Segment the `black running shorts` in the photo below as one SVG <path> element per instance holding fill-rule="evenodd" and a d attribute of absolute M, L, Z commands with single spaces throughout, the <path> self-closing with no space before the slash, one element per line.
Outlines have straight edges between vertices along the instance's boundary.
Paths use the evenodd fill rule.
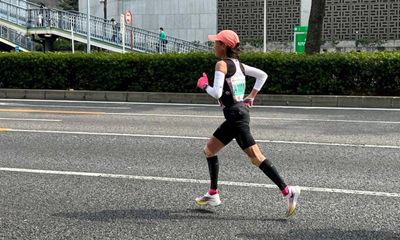
<path fill-rule="evenodd" d="M 233 139 L 236 139 L 237 143 L 243 150 L 255 144 L 255 140 L 251 134 L 249 125 L 250 121 L 249 109 L 241 102 L 228 107 L 223 108 L 224 115 L 226 120 L 216 130 L 213 135 L 225 145 L 229 144 Z"/>

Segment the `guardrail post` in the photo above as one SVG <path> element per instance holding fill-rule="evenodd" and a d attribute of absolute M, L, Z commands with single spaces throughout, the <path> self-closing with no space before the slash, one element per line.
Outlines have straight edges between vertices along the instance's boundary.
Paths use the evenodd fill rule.
<path fill-rule="evenodd" d="M 10 16 L 10 5 L 7 5 L 7 19 L 9 22 Z"/>

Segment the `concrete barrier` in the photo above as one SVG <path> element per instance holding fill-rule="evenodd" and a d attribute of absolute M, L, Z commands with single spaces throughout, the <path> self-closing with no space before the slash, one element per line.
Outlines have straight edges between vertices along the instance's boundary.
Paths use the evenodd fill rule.
<path fill-rule="evenodd" d="M 148 102 L 171 103 L 213 104 L 218 102 L 205 93 L 175 93 L 153 92 L 130 92 L 98 91 L 66 90 L 45 90 L 23 89 L 0 89 L 0 98 L 9 99 L 34 99 L 57 100 L 101 101 L 134 102 Z M 400 97 L 384 96 L 351 96 L 297 95 L 277 95 L 261 94 L 256 97 L 255 105 L 276 106 L 295 106 L 318 107 L 348 107 L 383 108 L 400 108 Z"/>
<path fill-rule="evenodd" d="M 46 99 L 59 100 L 65 100 L 66 98 L 66 91 L 60 90 L 45 90 L 45 95 Z"/>
<path fill-rule="evenodd" d="M 392 107 L 395 108 L 400 108 L 400 97 L 396 97 L 392 98 Z"/>
<path fill-rule="evenodd" d="M 305 95 L 269 95 L 261 94 L 256 97 L 256 99 L 255 104 L 264 105 L 270 105 L 277 106 L 275 105 L 282 106 L 311 106 L 312 101 L 311 100 L 311 96 Z"/>
<path fill-rule="evenodd" d="M 25 91 L 25 98 L 30 99 L 46 99 L 45 93 L 47 92 L 40 90 L 32 90 L 28 89 L 26 90 Z"/>
<path fill-rule="evenodd" d="M 338 105 L 338 96 L 311 96 L 311 105 L 314 107 L 337 107 Z"/>
<path fill-rule="evenodd" d="M 65 91 L 65 100 L 80 100 L 78 101 L 86 100 L 85 95 L 86 95 L 86 91 Z M 50 98 L 49 100 L 51 100 Z"/>

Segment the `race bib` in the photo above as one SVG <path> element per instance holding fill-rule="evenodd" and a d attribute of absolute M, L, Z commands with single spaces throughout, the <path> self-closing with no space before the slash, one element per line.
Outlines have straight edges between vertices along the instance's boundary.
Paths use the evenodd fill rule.
<path fill-rule="evenodd" d="M 239 82 L 241 83 L 234 83 L 233 86 L 233 96 L 240 96 L 244 95 L 245 89 L 245 83 Z"/>
<path fill-rule="evenodd" d="M 244 96 L 246 85 L 244 80 L 240 79 L 232 81 L 232 87 L 233 93 L 232 93 L 234 97 L 237 97 Z"/>
<path fill-rule="evenodd" d="M 245 89 L 246 91 L 246 79 L 243 77 L 237 77 L 232 79 L 231 78 L 231 83 L 232 95 L 234 102 L 239 102 L 243 100 Z"/>

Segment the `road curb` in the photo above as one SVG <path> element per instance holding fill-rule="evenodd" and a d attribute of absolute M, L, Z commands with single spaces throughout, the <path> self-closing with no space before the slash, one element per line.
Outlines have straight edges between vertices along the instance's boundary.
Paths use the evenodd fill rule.
<path fill-rule="evenodd" d="M 153 92 L 125 92 L 109 91 L 55 90 L 16 89 L 0 89 L 0 98 L 9 99 L 33 99 L 56 100 L 102 101 L 137 102 L 181 103 L 206 104 L 218 103 L 215 100 L 204 93 L 175 93 Z M 400 97 L 394 96 L 344 96 L 322 95 L 277 95 L 261 94 L 257 96 L 255 104 L 269 106 L 293 106 L 316 107 L 350 107 L 373 108 L 400 108 Z"/>

